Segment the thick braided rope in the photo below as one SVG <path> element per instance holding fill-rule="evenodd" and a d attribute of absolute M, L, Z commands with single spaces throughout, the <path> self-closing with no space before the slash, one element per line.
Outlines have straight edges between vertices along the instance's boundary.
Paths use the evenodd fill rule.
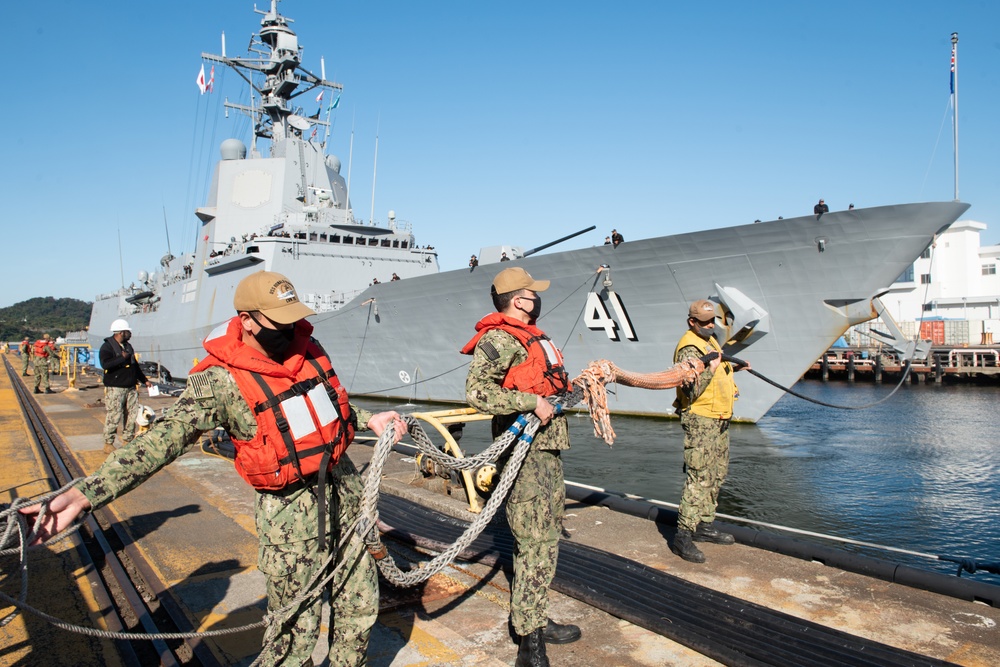
<path fill-rule="evenodd" d="M 362 534 L 383 575 L 396 586 L 409 587 L 425 581 L 448 566 L 474 541 L 490 522 L 505 499 L 518 474 L 541 422 L 532 412 L 520 416 L 511 427 L 497 438 L 487 451 L 496 451 L 494 460 L 516 440 L 514 448 L 497 485 L 482 511 L 457 540 L 423 567 L 405 572 L 400 570 L 392 558 L 383 556 L 386 552 L 377 528 L 378 520 L 377 502 L 382 469 L 391 448 L 392 439 L 385 432 L 376 444 L 369 470 L 362 501 Z M 433 458 L 444 466 L 458 468 L 461 462 L 472 459 L 457 459 L 441 452 L 424 435 L 413 437 L 420 450 L 430 455 L 437 453 Z M 560 412 L 564 406 L 573 406 L 583 397 L 583 387 L 576 387 L 571 394 L 551 400 Z M 406 418 L 412 433 L 422 433 L 422 429 L 413 418 Z"/>
<path fill-rule="evenodd" d="M 698 358 L 679 363 L 667 370 L 653 373 L 637 373 L 620 369 L 608 360 L 599 360 L 590 363 L 573 382 L 583 390 L 586 402 L 594 424 L 594 435 L 604 440 L 610 447 L 616 437 L 610 421 L 610 413 L 607 403 L 607 384 L 614 382 L 633 387 L 662 390 L 673 388 L 693 382 L 704 370 L 704 364 Z"/>

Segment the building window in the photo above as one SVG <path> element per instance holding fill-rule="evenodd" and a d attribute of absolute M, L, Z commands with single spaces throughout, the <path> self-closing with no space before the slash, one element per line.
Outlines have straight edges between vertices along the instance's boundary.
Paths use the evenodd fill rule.
<path fill-rule="evenodd" d="M 921 274 L 921 281 L 920 279 L 921 284 L 930 284 L 931 282 L 931 275 L 929 274 Z"/>
<path fill-rule="evenodd" d="M 920 258 L 924 259 L 928 259 L 930 258 L 930 254 L 931 252 L 930 247 L 928 247 L 921 253 Z"/>
<path fill-rule="evenodd" d="M 996 264 L 988 264 L 986 265 L 982 265 L 982 275 L 986 276 L 987 275 L 996 275 Z"/>
<path fill-rule="evenodd" d="M 895 282 L 914 282 L 914 267 L 911 265 L 899 276 Z"/>

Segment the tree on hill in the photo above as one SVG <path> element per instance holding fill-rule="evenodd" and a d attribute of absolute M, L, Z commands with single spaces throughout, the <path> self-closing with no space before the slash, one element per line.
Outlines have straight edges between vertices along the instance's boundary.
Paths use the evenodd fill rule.
<path fill-rule="evenodd" d="M 89 323 L 93 303 L 71 298 L 54 298 L 50 296 L 33 298 L 5 308 L 0 308 L 0 340 L 19 341 L 26 335 L 33 340 L 48 332 L 53 337 L 64 336 L 67 332 L 84 330 Z"/>

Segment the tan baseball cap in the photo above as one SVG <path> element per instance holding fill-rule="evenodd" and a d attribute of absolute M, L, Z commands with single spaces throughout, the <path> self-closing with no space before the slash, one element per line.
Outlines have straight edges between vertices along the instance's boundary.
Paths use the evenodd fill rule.
<path fill-rule="evenodd" d="M 234 297 L 234 306 L 237 311 L 258 311 L 274 322 L 280 324 L 290 324 L 309 316 L 314 315 L 314 311 L 300 302 L 294 287 L 284 275 L 275 272 L 261 271 L 245 277 L 238 285 Z"/>
<path fill-rule="evenodd" d="M 550 281 L 546 280 L 534 280 L 530 274 L 522 268 L 518 267 L 513 267 L 501 271 L 495 278 L 493 282 L 493 286 L 497 294 L 503 294 L 526 289 L 537 292 L 545 291 L 550 286 Z"/>
<path fill-rule="evenodd" d="M 717 317 L 715 304 L 709 300 L 701 299 L 693 302 L 689 309 L 689 317 L 693 318 L 702 323 L 706 323 L 713 320 Z"/>

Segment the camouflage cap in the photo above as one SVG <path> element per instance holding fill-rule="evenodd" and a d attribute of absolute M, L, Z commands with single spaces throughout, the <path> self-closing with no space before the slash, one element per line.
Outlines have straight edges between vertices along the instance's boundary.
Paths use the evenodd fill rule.
<path fill-rule="evenodd" d="M 308 316 L 315 315 L 314 311 L 300 302 L 294 287 L 286 277 L 276 272 L 262 271 L 247 276 L 238 284 L 234 297 L 234 307 L 238 312 L 258 311 L 270 320 L 279 324 L 291 324 Z"/>
<path fill-rule="evenodd" d="M 503 294 L 526 289 L 537 292 L 545 291 L 550 286 L 550 281 L 546 280 L 534 280 L 530 274 L 522 268 L 518 267 L 513 267 L 501 271 L 495 278 L 493 282 L 493 286 L 497 294 Z"/>
<path fill-rule="evenodd" d="M 689 309 L 689 317 L 694 319 L 702 323 L 706 323 L 713 320 L 717 317 L 716 308 L 714 303 L 705 299 L 701 299 L 693 302 Z"/>

